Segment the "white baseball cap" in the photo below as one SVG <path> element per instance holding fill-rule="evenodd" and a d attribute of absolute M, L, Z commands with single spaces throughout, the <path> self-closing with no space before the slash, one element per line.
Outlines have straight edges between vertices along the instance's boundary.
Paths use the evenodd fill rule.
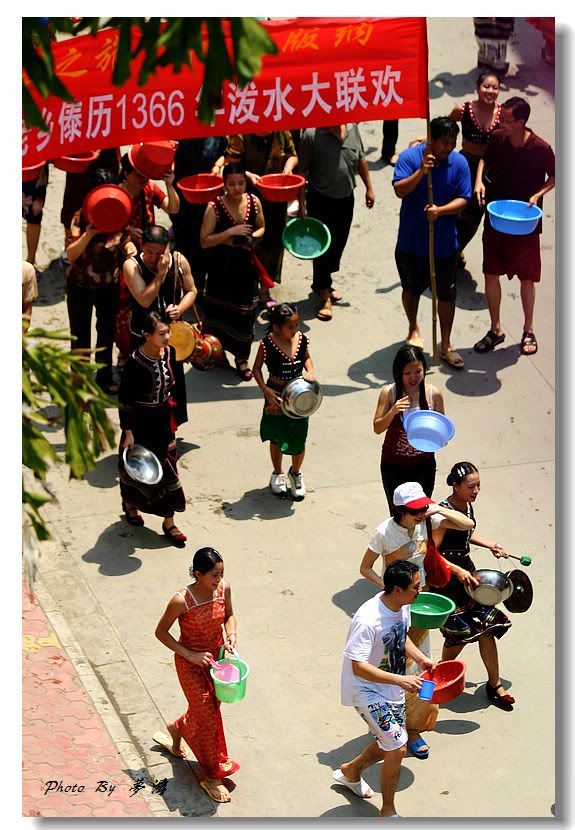
<path fill-rule="evenodd" d="M 427 497 L 421 485 L 417 482 L 405 482 L 397 487 L 394 491 L 393 496 L 393 505 L 400 507 L 404 506 L 413 509 L 424 508 L 431 504 L 436 503 L 428 497 Z"/>

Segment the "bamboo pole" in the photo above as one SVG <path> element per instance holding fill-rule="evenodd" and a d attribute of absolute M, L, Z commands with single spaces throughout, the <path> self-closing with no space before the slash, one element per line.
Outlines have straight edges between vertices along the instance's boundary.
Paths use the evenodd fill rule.
<path fill-rule="evenodd" d="M 429 257 L 430 277 L 432 297 L 432 355 L 435 360 L 438 356 L 437 347 L 437 299 L 435 269 L 434 244 L 434 222 L 429 222 Z M 431 170 L 427 170 L 428 204 L 433 204 L 432 173 Z M 428 116 L 427 121 L 427 149 L 429 148 L 431 139 L 430 132 L 430 120 Z"/>

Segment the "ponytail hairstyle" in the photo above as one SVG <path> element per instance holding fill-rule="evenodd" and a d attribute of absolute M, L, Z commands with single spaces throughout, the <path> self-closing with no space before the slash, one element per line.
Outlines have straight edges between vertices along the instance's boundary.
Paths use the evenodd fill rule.
<path fill-rule="evenodd" d="M 469 475 L 473 473 L 478 473 L 478 470 L 476 466 L 470 462 L 466 461 L 456 463 L 452 468 L 445 482 L 450 486 L 454 484 L 458 485 Z"/>
<path fill-rule="evenodd" d="M 268 333 L 273 332 L 274 326 L 280 327 L 288 321 L 293 315 L 297 315 L 298 311 L 296 305 L 288 302 L 284 302 L 272 307 L 269 311 L 269 318 Z"/>
<path fill-rule="evenodd" d="M 419 388 L 419 405 L 422 410 L 426 406 L 425 383 L 425 378 L 428 368 L 423 351 L 419 347 L 405 344 L 398 350 L 395 356 L 392 367 L 393 378 L 395 383 L 396 397 L 397 401 L 404 395 L 402 374 L 405 366 L 412 362 L 417 361 L 422 364 L 424 372 L 424 376 Z"/>
<path fill-rule="evenodd" d="M 204 547 L 195 552 L 192 563 L 189 568 L 189 575 L 194 578 L 197 571 L 202 575 L 212 570 L 218 562 L 223 562 L 223 559 L 220 553 L 213 547 Z"/>

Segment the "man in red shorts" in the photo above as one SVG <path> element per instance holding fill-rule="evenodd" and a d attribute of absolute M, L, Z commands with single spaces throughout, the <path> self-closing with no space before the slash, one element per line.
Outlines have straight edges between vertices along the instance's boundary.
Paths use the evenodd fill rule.
<path fill-rule="evenodd" d="M 500 119 L 500 128 L 492 133 L 485 156 L 479 161 L 474 193 L 480 204 L 501 199 L 515 199 L 542 206 L 542 197 L 555 187 L 555 158 L 552 147 L 525 126 L 530 114 L 530 103 L 515 95 L 503 104 Z M 524 324 L 520 347 L 522 355 L 534 355 L 539 347 L 533 329 L 533 315 L 535 299 L 535 283 L 539 282 L 541 274 L 540 237 L 542 225 L 541 219 L 532 234 L 516 236 L 501 233 L 493 229 L 489 221 L 485 222 L 483 236 L 483 270 L 485 278 L 485 292 L 492 326 L 485 336 L 474 345 L 475 351 L 481 353 L 490 351 L 505 339 L 500 320 L 501 293 L 500 276 L 505 273 L 510 280 L 515 275 L 519 277 L 524 318 Z"/>

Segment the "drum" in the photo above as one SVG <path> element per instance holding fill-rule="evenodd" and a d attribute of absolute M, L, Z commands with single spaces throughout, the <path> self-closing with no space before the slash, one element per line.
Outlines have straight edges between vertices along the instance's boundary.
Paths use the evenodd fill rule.
<path fill-rule="evenodd" d="M 194 367 L 203 370 L 213 370 L 217 364 L 221 362 L 224 356 L 224 352 L 220 340 L 213 335 L 207 334 L 205 335 L 196 331 L 197 339 L 195 350 L 190 357 L 190 361 Z"/>
<path fill-rule="evenodd" d="M 176 355 L 176 360 L 180 362 L 189 359 L 196 348 L 198 340 L 198 333 L 192 324 L 182 320 L 178 320 L 170 322 L 170 336 L 169 341 L 170 345 L 174 347 Z"/>

